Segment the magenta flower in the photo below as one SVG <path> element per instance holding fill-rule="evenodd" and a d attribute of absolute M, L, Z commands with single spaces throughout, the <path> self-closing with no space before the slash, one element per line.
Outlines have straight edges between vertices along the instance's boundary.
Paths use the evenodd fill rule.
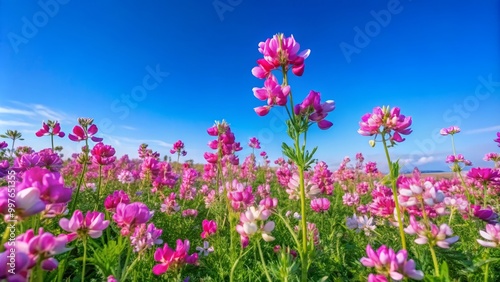
<path fill-rule="evenodd" d="M 288 70 L 290 64 L 292 67 L 292 71 L 295 75 L 300 76 L 304 73 L 304 60 L 311 54 L 309 49 L 303 51 L 299 54 L 300 45 L 295 40 L 293 36 L 285 38 L 283 34 L 278 34 L 269 39 L 264 42 L 259 42 L 259 52 L 264 55 L 264 59 L 257 60 L 258 66 L 252 69 L 252 74 L 258 78 L 264 78 L 268 76 L 271 71 L 281 66 L 281 67 Z"/>
<path fill-rule="evenodd" d="M 101 165 L 108 165 L 113 163 L 116 161 L 116 157 L 114 156 L 116 152 L 114 148 L 113 147 L 109 145 L 105 145 L 101 142 L 98 142 L 93 148 L 90 153 L 91 153 L 92 157 L 92 161 L 94 164 Z"/>
<path fill-rule="evenodd" d="M 495 184 L 500 183 L 500 174 L 497 170 L 490 168 L 483 168 L 477 167 L 479 168 L 472 168 L 467 174 L 468 177 L 477 181 L 484 185 L 487 185 L 491 183 Z"/>
<path fill-rule="evenodd" d="M 362 116 L 361 122 L 359 123 L 360 127 L 358 133 L 364 136 L 371 136 L 386 133 L 390 135 L 389 139 L 393 145 L 396 142 L 403 142 L 405 139 L 400 136 L 403 135 L 409 135 L 412 131 L 410 128 L 412 121 L 411 117 L 407 117 L 404 115 L 400 114 L 400 110 L 397 106 L 391 109 L 388 107 L 375 107 L 372 113 L 368 113 Z"/>
<path fill-rule="evenodd" d="M 86 213 L 85 218 L 80 210 L 76 210 L 70 219 L 65 218 L 61 218 L 59 222 L 60 227 L 64 230 L 71 233 L 76 234 L 80 237 L 86 237 L 87 235 L 93 238 L 98 238 L 102 236 L 102 232 L 109 226 L 109 220 L 104 220 L 105 217 L 104 214 L 96 211 L 90 211 Z"/>
<path fill-rule="evenodd" d="M 493 141 L 497 142 L 499 147 L 500 147 L 500 132 L 497 132 L 497 138 L 493 140 Z"/>
<path fill-rule="evenodd" d="M 490 209 L 480 209 L 480 207 L 478 205 L 476 210 L 475 208 L 474 215 L 474 216 L 490 224 L 494 224 L 498 223 L 498 214 L 493 211 Z"/>
<path fill-rule="evenodd" d="M 250 140 L 248 144 L 249 147 L 255 149 L 261 149 L 259 140 L 255 137 L 251 137 L 253 138 L 250 138 Z"/>
<path fill-rule="evenodd" d="M 255 235 L 260 234 L 265 242 L 270 242 L 276 239 L 270 234 L 274 229 L 275 225 L 274 221 L 269 221 L 264 224 L 262 222 L 266 221 L 271 214 L 271 212 L 261 205 L 257 208 L 251 205 L 245 212 L 241 213 L 240 218 L 240 223 L 236 227 L 237 232 L 240 234 L 241 244 L 243 248 L 247 246 L 249 242 L 249 238 Z"/>
<path fill-rule="evenodd" d="M 407 260 L 407 250 L 400 250 L 397 254 L 393 250 L 384 245 L 383 245 L 375 252 L 370 245 L 367 245 L 366 250 L 368 257 L 362 257 L 361 262 L 364 266 L 376 269 L 378 275 L 372 275 L 369 281 L 389 281 L 383 279 L 389 277 L 397 281 L 403 280 L 405 278 L 410 278 L 416 280 L 422 280 L 424 276 L 423 272 L 415 269 L 416 265 L 413 259 Z"/>
<path fill-rule="evenodd" d="M 202 222 L 202 227 L 203 231 L 201 234 L 201 238 L 205 239 L 209 237 L 211 234 L 215 234 L 217 229 L 217 224 L 215 221 L 211 220 L 204 219 Z"/>
<path fill-rule="evenodd" d="M 104 207 L 109 211 L 114 212 L 116 208 L 119 203 L 127 204 L 131 203 L 128 195 L 125 191 L 121 190 L 116 190 L 105 199 L 104 203 Z"/>
<path fill-rule="evenodd" d="M 77 142 L 86 140 L 90 138 L 92 141 L 96 142 L 100 142 L 104 139 L 103 138 L 99 138 L 94 136 L 98 131 L 97 125 L 93 124 L 87 129 L 86 127 L 78 126 L 78 125 L 73 128 L 73 134 L 69 134 L 68 136 L 70 140 L 75 141 Z"/>
<path fill-rule="evenodd" d="M 163 244 L 163 240 L 159 238 L 162 234 L 163 230 L 159 229 L 155 227 L 154 222 L 147 225 L 144 223 L 136 226 L 133 233 L 130 237 L 131 243 L 134 249 L 134 251 L 139 253 L 155 245 Z"/>
<path fill-rule="evenodd" d="M 61 137 L 61 138 L 65 136 L 65 133 L 61 131 L 60 125 L 59 122 L 55 121 L 56 122 L 52 121 L 49 120 L 47 124 L 43 122 L 42 126 L 43 127 L 34 134 L 38 137 L 47 136 L 49 135 Z"/>
<path fill-rule="evenodd" d="M 449 126 L 451 127 L 441 129 L 440 132 L 440 134 L 444 136 L 449 135 L 453 135 L 462 131 L 460 129 L 458 126 Z"/>
<path fill-rule="evenodd" d="M 30 265 L 30 260 L 28 250 L 17 250 L 13 258 L 11 253 L 8 248 L 6 251 L 0 254 L 0 263 L 3 267 L 0 270 L 0 281 L 17 282 L 21 282 L 28 281 L 28 272 Z M 14 269 L 16 271 L 8 271 Z"/>
<path fill-rule="evenodd" d="M 321 212 L 328 211 L 328 210 L 330 206 L 330 201 L 326 198 L 316 198 L 318 199 L 313 199 L 311 202 L 311 207 L 314 211 L 319 213 Z"/>
<path fill-rule="evenodd" d="M 198 211 L 195 209 L 187 209 L 182 211 L 182 217 L 196 217 L 198 215 Z"/>
<path fill-rule="evenodd" d="M 498 224 L 492 225 L 494 224 L 487 224 L 485 230 L 487 231 L 479 230 L 481 237 L 489 241 L 480 240 L 482 239 L 477 239 L 477 242 L 481 245 L 485 247 L 489 247 L 494 248 L 498 247 L 500 244 L 500 224 L 496 223 Z"/>
<path fill-rule="evenodd" d="M 14 199 L 9 196 L 7 187 L 2 187 L 0 191 L 0 213 L 5 215 L 4 221 L 15 220 L 21 220 L 33 215 L 37 214 L 45 210 L 46 205 L 40 198 L 40 190 L 34 187 L 23 189 L 16 193 Z M 11 214 L 12 203 L 14 204 L 13 209 L 15 210 L 14 214 L 15 214 L 17 218 L 10 218 Z"/>
<path fill-rule="evenodd" d="M 0 141 L 0 150 L 2 150 L 6 148 L 7 146 L 8 148 L 8 143 L 6 141 L 2 141 L 1 143 Z"/>
<path fill-rule="evenodd" d="M 184 144 L 180 139 L 173 144 L 173 148 L 170 151 L 171 154 L 178 154 L 180 156 L 186 156 L 187 152 L 184 149 Z"/>
<path fill-rule="evenodd" d="M 287 98 L 290 92 L 290 86 L 288 85 L 283 87 L 281 84 L 279 84 L 275 76 L 270 74 L 264 83 L 264 88 L 259 88 L 255 87 L 252 89 L 255 97 L 262 101 L 267 101 L 267 106 L 264 106 L 269 109 L 276 105 L 281 106 L 285 106 L 288 102 Z M 259 107 L 255 110 L 260 116 L 265 115 L 257 109 L 261 109 L 263 107 Z"/>
<path fill-rule="evenodd" d="M 146 223 L 151 218 L 153 214 L 146 205 L 140 202 L 135 202 L 130 204 L 120 203 L 116 206 L 116 213 L 112 216 L 113 219 L 121 229 L 121 235 L 125 236 L 129 235 L 132 230 L 137 226 L 141 224 Z"/>
<path fill-rule="evenodd" d="M 309 120 L 313 122 L 317 122 L 319 129 L 326 129 L 330 128 L 333 124 L 325 119 L 329 112 L 333 111 L 335 108 L 335 104 L 333 100 L 328 100 L 322 104 L 320 100 L 321 98 L 319 92 L 313 91 L 311 90 L 302 103 L 295 105 L 294 110 L 296 115 L 308 116 Z"/>
<path fill-rule="evenodd" d="M 40 198 L 43 202 L 47 204 L 62 203 L 66 203 L 70 201 L 72 193 L 72 189 L 64 187 L 64 180 L 59 172 L 51 172 L 50 170 L 37 167 L 33 167 L 25 172 L 23 177 L 23 181 L 18 185 L 17 189 L 21 190 L 32 187 L 37 188 L 40 192 Z"/>
<path fill-rule="evenodd" d="M 449 248 L 451 244 L 452 244 L 458 241 L 459 237 L 457 236 L 450 237 L 453 233 L 452 229 L 448 225 L 444 223 L 438 227 L 430 222 L 430 230 L 423 224 L 416 221 L 413 215 L 410 218 L 410 226 L 404 229 L 407 234 L 414 235 L 418 235 L 418 237 L 414 242 L 418 244 L 429 244 L 432 246 L 436 245 L 442 248 Z"/>
<path fill-rule="evenodd" d="M 16 238 L 15 243 L 16 254 L 23 252 L 28 254 L 29 260 L 29 268 L 33 267 L 39 262 L 42 269 L 46 271 L 51 271 L 57 268 L 58 262 L 54 257 L 54 256 L 65 252 L 71 249 L 66 247 L 67 243 L 71 242 L 76 237 L 62 234 L 55 236 L 48 232 L 44 232 L 43 228 L 40 228 L 38 234 L 35 236 L 33 229 L 29 229 L 27 232 L 20 235 Z M 6 242 L 6 247 L 11 248 L 7 244 Z"/>
<path fill-rule="evenodd" d="M 198 254 L 194 253 L 190 255 L 188 254 L 190 246 L 190 242 L 187 240 L 183 241 L 181 240 L 177 240 L 176 250 L 171 249 L 166 243 L 162 248 L 158 248 L 155 252 L 154 257 L 155 261 L 160 262 L 160 264 L 155 265 L 152 270 L 154 274 L 159 276 L 166 272 L 170 269 L 177 269 L 181 267 L 186 264 L 197 264 L 198 258 Z"/>

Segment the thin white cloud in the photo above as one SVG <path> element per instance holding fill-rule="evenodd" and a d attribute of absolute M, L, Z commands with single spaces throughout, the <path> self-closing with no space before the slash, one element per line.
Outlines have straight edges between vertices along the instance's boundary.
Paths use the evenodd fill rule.
<path fill-rule="evenodd" d="M 127 130 L 136 130 L 136 128 L 130 126 L 122 125 L 120 127 Z"/>
<path fill-rule="evenodd" d="M 29 116 L 34 116 L 35 114 L 35 113 L 28 111 L 11 108 L 0 107 L 0 114 L 18 115 Z"/>
<path fill-rule="evenodd" d="M 495 126 L 489 127 L 477 129 L 465 131 L 464 134 L 475 134 L 491 132 L 500 131 L 500 125 Z"/>
<path fill-rule="evenodd" d="M 47 107 L 43 105 L 37 104 L 35 105 L 34 106 L 34 111 L 39 115 L 50 120 L 54 120 L 61 121 L 65 119 L 65 115 L 58 113 Z"/>
<path fill-rule="evenodd" d="M 424 156 L 425 157 L 421 157 L 417 160 L 416 164 L 418 165 L 422 165 L 434 162 L 436 161 L 436 158 L 433 156 L 426 157 Z"/>
<path fill-rule="evenodd" d="M 29 123 L 17 121 L 12 121 L 0 120 L 0 126 L 8 126 L 12 127 L 19 126 L 24 126 L 29 127 L 34 125 Z"/>

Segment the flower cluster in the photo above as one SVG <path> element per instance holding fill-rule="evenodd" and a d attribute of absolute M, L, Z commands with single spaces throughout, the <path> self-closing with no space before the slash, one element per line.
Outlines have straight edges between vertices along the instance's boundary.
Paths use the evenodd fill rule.
<path fill-rule="evenodd" d="M 367 281 L 388 281 L 389 277 L 396 281 L 400 281 L 407 277 L 415 280 L 422 280 L 424 277 L 423 271 L 416 270 L 416 264 L 412 259 L 408 260 L 407 254 L 407 250 L 401 250 L 396 253 L 395 251 L 383 245 L 375 251 L 367 244 L 366 251 L 368 257 L 364 257 L 360 260 L 363 265 L 370 268 L 375 268 L 377 274 L 370 274 Z"/>
<path fill-rule="evenodd" d="M 275 221 L 269 221 L 264 224 L 263 222 L 267 220 L 272 213 L 263 206 L 250 206 L 245 212 L 241 213 L 240 218 L 240 223 L 236 227 L 237 232 L 240 234 L 241 244 L 243 248 L 247 247 L 249 243 L 249 239 L 254 236 L 260 234 L 263 240 L 267 242 L 272 242 L 275 238 L 270 234 L 274 229 L 275 225 Z"/>
<path fill-rule="evenodd" d="M 364 136 L 371 136 L 381 134 L 389 134 L 389 140 L 393 146 L 397 142 L 403 142 L 405 139 L 400 135 L 409 135 L 412 131 L 410 128 L 412 121 L 411 117 L 407 117 L 400 113 L 400 108 L 396 107 L 392 108 L 388 107 L 375 107 L 372 113 L 368 113 L 362 116 L 362 121 L 359 123 L 360 127 L 358 133 Z"/>

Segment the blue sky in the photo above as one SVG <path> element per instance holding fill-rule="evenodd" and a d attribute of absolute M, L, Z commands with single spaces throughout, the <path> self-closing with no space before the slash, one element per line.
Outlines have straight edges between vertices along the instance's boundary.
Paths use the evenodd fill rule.
<path fill-rule="evenodd" d="M 276 108 L 267 117 L 258 117 L 252 109 L 262 103 L 252 95 L 252 87 L 262 87 L 262 81 L 252 76 L 250 71 L 260 57 L 256 44 L 277 33 L 293 34 L 303 49 L 311 49 L 304 75 L 289 80 L 296 100 L 301 100 L 311 90 L 319 91 L 324 99 L 334 99 L 338 107 L 328 117 L 335 124 L 328 132 L 313 128 L 308 136 L 310 146 L 320 146 L 316 156 L 334 167 L 348 154 L 353 160 L 356 152 L 363 152 L 368 160 L 384 162 L 382 147 L 369 148 L 367 138 L 356 133 L 360 116 L 380 105 L 399 106 L 403 114 L 413 117 L 413 133 L 398 147 L 391 149 L 394 158 L 400 158 L 410 170 L 415 164 L 424 169 L 447 169 L 444 159 L 451 151 L 451 141 L 436 134 L 441 127 L 457 125 L 463 129 L 456 137 L 457 149 L 477 166 L 487 165 L 482 159 L 485 153 L 499 151 L 493 140 L 500 129 L 500 28 L 499 1 L 384 1 L 259 1 L 237 0 L 199 1 L 96 1 L 44 0 L 22 3 L 4 0 L 0 4 L 0 131 L 17 128 L 27 139 L 18 145 L 29 145 L 38 150 L 50 146 L 50 138 L 35 138 L 34 133 L 45 119 L 58 119 L 66 133 L 70 132 L 78 117 L 92 117 L 99 126 L 105 143 L 115 146 L 119 155 L 127 153 L 136 158 L 139 144 L 145 142 L 163 155 L 167 154 L 171 144 L 180 139 L 185 143 L 189 158 L 201 162 L 210 139 L 205 130 L 217 120 L 226 119 L 231 125 L 238 141 L 246 144 L 250 137 L 256 136 L 273 159 L 281 156 L 280 143 L 288 140 L 283 123 L 284 110 Z M 79 150 L 80 145 L 65 139 L 55 141 L 65 147 L 66 155 Z"/>

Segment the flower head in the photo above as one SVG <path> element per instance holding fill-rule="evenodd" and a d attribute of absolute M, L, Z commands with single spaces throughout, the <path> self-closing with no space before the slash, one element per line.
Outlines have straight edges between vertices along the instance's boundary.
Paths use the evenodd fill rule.
<path fill-rule="evenodd" d="M 403 135 L 409 135 L 412 131 L 410 128 L 412 121 L 411 117 L 407 117 L 401 114 L 398 107 L 391 108 L 389 107 L 375 107 L 372 113 L 368 113 L 362 116 L 358 133 L 364 136 L 371 136 L 379 134 L 389 134 L 389 140 L 393 145 L 396 142 L 403 142 L 405 139 L 400 136 Z"/>
<path fill-rule="evenodd" d="M 60 125 L 59 122 L 49 120 L 48 123 L 43 122 L 42 126 L 43 127 L 34 134 L 38 137 L 40 137 L 49 135 L 56 136 L 61 137 L 61 138 L 65 136 L 65 133 L 61 131 Z"/>
<path fill-rule="evenodd" d="M 444 136 L 449 135 L 453 135 L 462 131 L 461 130 L 458 126 L 449 126 L 451 127 L 441 129 L 440 132 L 440 134 Z"/>
<path fill-rule="evenodd" d="M 76 210 L 72 216 L 69 220 L 65 218 L 60 219 L 59 224 L 63 230 L 76 234 L 82 237 L 89 235 L 92 238 L 98 238 L 102 236 L 102 231 L 109 226 L 109 220 L 104 220 L 104 214 L 96 211 L 90 211 L 86 213 L 85 218 L 80 210 Z"/>
<path fill-rule="evenodd" d="M 481 230 L 479 231 L 481 236 L 485 239 L 485 240 L 477 239 L 477 242 L 481 245 L 485 247 L 489 247 L 494 248 L 498 247 L 500 244 L 500 224 L 496 223 L 498 224 L 492 225 L 494 224 L 487 224 L 485 230 L 486 231 Z"/>
<path fill-rule="evenodd" d="M 86 140 L 90 138 L 92 141 L 96 142 L 100 142 L 104 139 L 93 136 L 98 132 L 98 129 L 96 125 L 91 123 L 94 121 L 91 119 L 83 119 L 79 119 L 80 126 L 76 125 L 73 129 L 73 134 L 69 134 L 68 136 L 70 140 L 75 141 L 77 142 Z"/>

